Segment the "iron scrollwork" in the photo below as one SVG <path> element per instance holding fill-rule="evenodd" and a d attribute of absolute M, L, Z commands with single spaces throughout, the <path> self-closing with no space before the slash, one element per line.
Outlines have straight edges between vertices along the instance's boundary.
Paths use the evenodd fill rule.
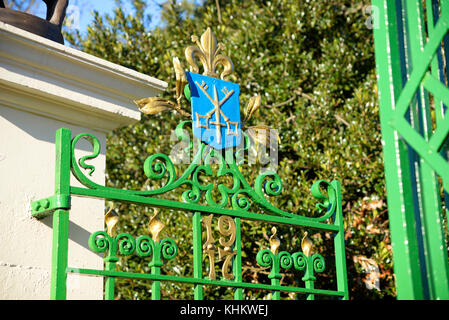
<path fill-rule="evenodd" d="M 84 133 L 76 136 L 72 141 L 72 154 L 74 154 L 76 145 L 80 139 L 84 139 L 91 143 L 93 150 L 92 154 L 76 159 L 73 155 L 71 170 L 75 177 L 85 186 L 90 189 L 146 197 L 150 197 L 166 193 L 187 185 L 187 190 L 182 193 L 182 200 L 187 204 L 199 204 L 219 208 L 248 212 L 254 206 L 264 209 L 268 213 L 298 221 L 311 221 L 322 222 L 332 217 L 335 213 L 337 202 L 337 191 L 332 184 L 324 180 L 319 180 L 312 185 L 311 193 L 318 201 L 316 206 L 321 215 L 317 217 L 308 217 L 285 211 L 274 206 L 267 198 L 279 196 L 283 189 L 282 181 L 277 173 L 268 171 L 259 175 L 256 179 L 253 188 L 241 173 L 239 167 L 239 154 L 242 149 L 238 149 L 234 152 L 230 150 L 225 150 L 224 154 L 208 147 L 205 143 L 199 143 L 197 152 L 188 168 L 178 177 L 173 161 L 167 155 L 159 153 L 148 157 L 144 162 L 143 171 L 150 181 L 164 181 L 161 187 L 148 190 L 124 190 L 100 185 L 88 178 L 95 170 L 95 166 L 85 162 L 96 158 L 100 153 L 100 144 L 98 138 L 88 133 Z M 231 177 L 231 187 L 221 183 L 216 186 L 212 183 L 202 184 L 201 176 L 216 178 L 227 176 Z M 178 126 L 179 140 L 186 139 L 183 135 L 184 126 L 191 121 L 183 121 Z M 218 169 L 215 173 L 211 166 L 212 159 L 217 162 Z M 243 139 L 242 148 L 247 148 L 248 139 Z M 215 189 L 219 195 L 217 199 L 213 196 Z M 189 145 L 188 149 L 193 149 L 193 144 Z M 82 171 L 87 169 L 87 175 Z M 201 202 L 202 198 L 205 203 Z"/>

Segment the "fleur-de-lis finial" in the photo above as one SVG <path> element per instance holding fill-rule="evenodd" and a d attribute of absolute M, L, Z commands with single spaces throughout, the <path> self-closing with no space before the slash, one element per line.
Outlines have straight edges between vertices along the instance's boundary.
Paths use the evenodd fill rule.
<path fill-rule="evenodd" d="M 301 242 L 301 247 L 304 254 L 308 257 L 311 255 L 312 247 L 312 241 L 307 237 L 308 233 L 309 232 L 305 232 L 305 233 Z"/>
<path fill-rule="evenodd" d="M 196 46 L 190 46 L 186 48 L 185 53 L 186 58 L 191 67 L 191 71 L 195 73 L 199 73 L 199 68 L 197 63 L 197 59 L 200 60 L 204 68 L 203 75 L 218 78 L 216 71 L 216 67 L 220 64 L 224 66 L 224 69 L 220 75 L 220 78 L 223 79 L 232 73 L 234 68 L 231 59 L 225 55 L 217 52 L 223 50 L 223 44 L 219 43 L 218 44 L 214 34 L 209 27 L 203 34 L 200 39 L 196 36 L 192 36 L 192 42 L 196 43 Z"/>
<path fill-rule="evenodd" d="M 116 232 L 115 233 L 116 226 L 118 222 L 119 218 L 118 214 L 113 210 L 113 207 L 111 207 L 105 216 L 105 223 L 107 227 L 107 232 L 109 236 L 114 237 Z"/>
<path fill-rule="evenodd" d="M 272 227 L 271 231 L 272 233 L 272 235 L 269 240 L 270 244 L 270 251 L 274 254 L 276 255 L 280 246 L 280 240 L 276 235 L 277 231 L 276 227 Z"/>
<path fill-rule="evenodd" d="M 160 239 L 160 233 L 165 226 L 159 219 L 157 216 L 159 212 L 158 211 L 157 209 L 153 210 L 155 211 L 149 223 L 149 231 L 152 236 L 152 240 L 156 242 L 158 242 Z"/>

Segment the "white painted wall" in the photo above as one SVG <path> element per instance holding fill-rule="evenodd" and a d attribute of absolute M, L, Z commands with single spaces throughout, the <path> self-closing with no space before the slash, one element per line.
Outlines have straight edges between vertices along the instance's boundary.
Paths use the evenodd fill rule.
<path fill-rule="evenodd" d="M 72 130 L 72 137 L 79 133 L 88 132 L 98 137 L 102 146 L 102 153 L 89 163 L 97 167 L 91 180 L 104 185 L 106 134 L 114 128 L 134 123 L 140 119 L 140 114 L 132 100 L 159 94 L 166 87 L 166 83 L 48 40 L 0 22 L 0 248 L 0 299 L 49 299 L 52 243 L 52 217 L 39 220 L 31 217 L 30 202 L 54 195 L 55 135 L 57 128 L 65 127 Z M 73 197 L 69 229 L 69 267 L 103 269 L 102 257 L 90 251 L 87 243 L 90 233 L 104 229 L 104 200 Z M 68 274 L 67 299 L 103 299 L 103 279 L 99 278 Z M 76 151 L 78 157 L 89 153 L 92 147 L 83 140 Z M 82 186 L 72 175 L 71 185 Z"/>

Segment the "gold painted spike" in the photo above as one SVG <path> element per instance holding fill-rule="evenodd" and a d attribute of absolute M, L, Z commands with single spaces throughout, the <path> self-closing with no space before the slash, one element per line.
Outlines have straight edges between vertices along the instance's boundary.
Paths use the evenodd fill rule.
<path fill-rule="evenodd" d="M 272 227 L 271 231 L 272 233 L 272 235 L 269 240 L 270 244 L 270 251 L 274 254 L 276 255 L 280 246 L 280 240 L 276 235 L 277 231 L 276 227 Z"/>
<path fill-rule="evenodd" d="M 218 78 L 216 71 L 217 65 L 223 65 L 224 69 L 220 76 L 221 80 L 232 73 L 234 69 L 233 63 L 230 58 L 223 54 L 217 53 L 223 49 L 223 44 L 218 43 L 214 34 L 209 27 L 207 29 L 203 34 L 199 40 L 197 36 L 192 36 L 192 42 L 196 43 L 196 46 L 190 46 L 186 48 L 185 53 L 186 58 L 191 67 L 190 69 L 192 72 L 199 73 L 199 68 L 197 63 L 197 59 L 200 60 L 204 68 L 203 75 Z"/>
<path fill-rule="evenodd" d="M 307 237 L 308 233 L 309 232 L 305 232 L 304 236 L 301 242 L 301 247 L 304 254 L 308 257 L 310 256 L 312 252 L 312 248 L 313 244 L 311 240 Z"/>
<path fill-rule="evenodd" d="M 107 234 L 112 237 L 114 237 L 116 234 L 116 226 L 119 220 L 119 218 L 118 214 L 114 211 L 112 207 L 111 207 L 109 211 L 105 214 L 105 223 L 107 227 Z"/>
<path fill-rule="evenodd" d="M 150 220 L 149 225 L 149 231 L 152 236 L 152 240 L 156 242 L 158 242 L 160 239 L 160 234 L 163 229 L 165 226 L 159 219 L 157 216 L 159 212 L 155 208 L 155 212 L 154 214 Z"/>

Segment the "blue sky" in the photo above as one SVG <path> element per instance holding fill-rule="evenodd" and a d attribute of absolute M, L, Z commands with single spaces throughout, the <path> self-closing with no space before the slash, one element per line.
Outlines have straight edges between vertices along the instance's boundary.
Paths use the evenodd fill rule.
<path fill-rule="evenodd" d="M 107 13 L 111 14 L 117 3 L 113 0 L 96 0 L 92 1 L 86 0 L 69 0 L 69 6 L 67 10 L 67 18 L 73 17 L 73 23 L 72 27 L 78 29 L 83 33 L 87 30 L 87 27 L 93 19 L 93 14 L 91 13 L 95 10 L 102 14 Z M 148 0 L 148 12 L 151 12 L 152 20 L 151 25 L 154 26 L 160 24 L 160 13 L 157 6 L 165 1 L 163 0 Z M 39 1 L 39 6 L 36 10 L 36 15 L 45 18 L 46 7 L 43 2 Z M 125 1 L 124 11 L 130 11 L 131 7 L 128 1 Z"/>

